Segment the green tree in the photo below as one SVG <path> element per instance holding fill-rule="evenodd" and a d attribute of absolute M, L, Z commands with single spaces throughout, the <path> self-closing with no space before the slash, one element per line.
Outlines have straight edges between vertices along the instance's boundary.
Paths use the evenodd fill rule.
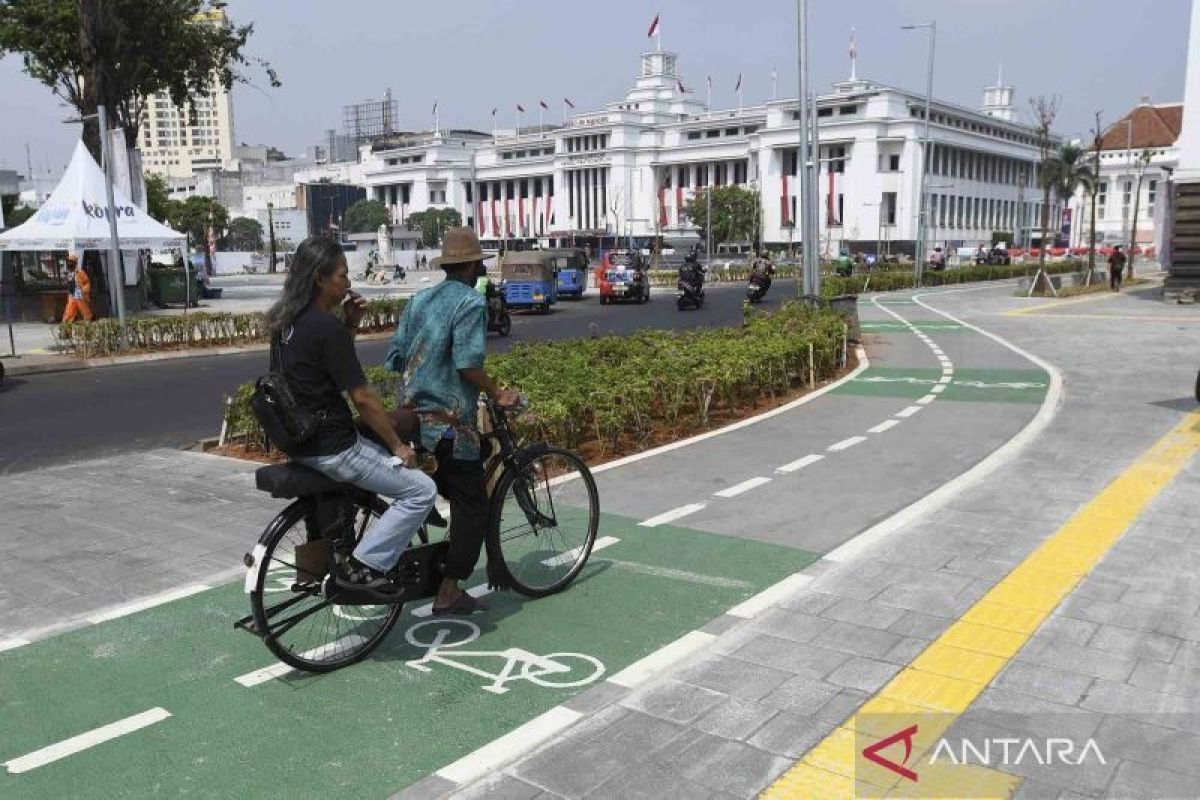
<path fill-rule="evenodd" d="M 390 217 L 388 210 L 384 203 L 378 200 L 366 199 L 358 201 L 349 207 L 345 213 L 344 224 L 348 233 L 376 232 L 381 224 L 388 224 Z"/>
<path fill-rule="evenodd" d="M 224 248 L 240 251 L 259 251 L 263 249 L 263 241 L 264 230 L 262 225 L 255 219 L 244 217 L 236 217 L 229 221 L 226 231 L 221 243 Z"/>
<path fill-rule="evenodd" d="M 140 123 L 147 104 L 157 92 L 166 93 L 179 108 L 190 108 L 194 97 L 210 96 L 216 83 L 228 89 L 235 83 L 249 83 L 244 67 L 261 66 L 273 88 L 281 85 L 271 64 L 244 53 L 254 25 L 233 26 L 218 13 L 226 4 L 218 0 L 3 0 L 0 4 L 0 56 L 12 53 L 22 57 L 25 72 L 45 85 L 83 116 L 95 114 L 99 103 L 108 108 L 112 127 L 122 127 L 129 147 L 135 146 Z M 84 124 L 84 142 L 97 161 L 100 157 L 98 124 L 94 119 Z"/>
<path fill-rule="evenodd" d="M 169 193 L 166 178 L 156 173 L 146 173 L 144 177 L 147 206 L 147 211 L 152 218 L 165 223 L 168 216 Z"/>
<path fill-rule="evenodd" d="M 758 194 L 738 185 L 712 186 L 712 243 L 714 247 L 722 242 L 739 241 L 753 241 L 757 216 L 760 211 Z M 708 229 L 708 202 L 706 194 L 710 189 L 698 189 L 685 206 L 685 212 L 692 223 L 700 231 L 702 238 Z"/>
<path fill-rule="evenodd" d="M 429 248 L 439 246 L 442 234 L 447 228 L 462 226 L 461 216 L 457 210 L 451 208 L 433 209 L 422 212 L 417 212 L 409 215 L 406 222 L 407 229 L 411 231 L 420 231 L 422 236 L 422 246 Z"/>
<path fill-rule="evenodd" d="M 4 226 L 11 229 L 21 224 L 26 221 L 36 213 L 36 209 L 28 208 L 17 205 L 20 196 L 15 195 L 8 195 L 0 196 L 0 207 L 2 207 L 3 214 Z"/>
<path fill-rule="evenodd" d="M 1058 112 L 1058 98 L 1043 95 L 1029 99 L 1033 121 L 1033 126 L 1039 154 L 1039 161 L 1037 173 L 1037 183 L 1044 193 L 1040 216 L 1041 244 L 1039 251 L 1039 267 L 1044 266 L 1046 251 L 1050 243 L 1049 232 L 1050 198 L 1055 186 L 1055 179 L 1051 162 L 1055 153 L 1053 136 L 1051 130 Z"/>
<path fill-rule="evenodd" d="M 175 230 L 186 234 L 193 248 L 200 248 L 204 251 L 206 272 L 212 274 L 211 254 L 207 246 L 209 229 L 211 228 L 218 239 L 222 237 L 228 225 L 228 213 L 222 205 L 213 199 L 205 196 L 192 196 L 183 201 L 172 200 L 168 202 L 167 224 Z"/>
<path fill-rule="evenodd" d="M 1073 144 L 1063 144 L 1050 158 L 1047 163 L 1049 182 L 1055 196 L 1065 205 L 1074 195 L 1077 189 L 1082 187 L 1086 193 L 1093 191 L 1095 181 L 1092 166 L 1089 162 L 1087 151 Z"/>

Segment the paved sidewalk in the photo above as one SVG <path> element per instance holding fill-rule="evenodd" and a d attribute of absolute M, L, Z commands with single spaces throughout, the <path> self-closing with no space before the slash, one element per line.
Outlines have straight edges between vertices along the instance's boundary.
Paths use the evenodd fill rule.
<path fill-rule="evenodd" d="M 704 629 L 717 637 L 712 645 L 656 679 L 631 689 L 605 682 L 564 704 L 584 717 L 550 742 L 481 782 L 454 793 L 455 784 L 435 775 L 396 797 L 613 798 L 754 798 L 803 758 L 826 773 L 825 789 L 780 789 L 780 797 L 851 797 L 853 785 L 835 778 L 855 765 L 850 744 L 826 739 L 914 661 L 943 684 L 998 669 L 996 677 L 964 688 L 970 697 L 951 732 L 963 735 L 1094 738 L 1106 759 L 1077 766 L 1022 764 L 979 779 L 998 780 L 1022 798 L 1163 798 L 1200 797 L 1200 527 L 1200 459 L 1193 457 L 1114 544 L 1061 604 L 1044 602 L 1048 616 L 1027 641 L 1001 629 L 988 629 L 972 648 L 926 653 L 964 614 L 1081 510 L 1105 525 L 1149 483 L 1134 473 L 1134 488 L 1104 507 L 1091 502 L 1161 437 L 1194 411 L 1195 337 L 1200 316 L 1193 308 L 1162 305 L 1143 291 L 1086 304 L 1045 307 L 1045 313 L 1009 318 L 1001 313 L 1031 304 L 997 288 L 926 295 L 927 302 L 1008 339 L 1057 365 L 1065 378 L 1064 400 L 1050 426 L 1015 458 L 976 486 L 859 552 L 835 553 L 806 570 L 804 585 L 749 621 L 726 614 Z M 931 695 L 921 702 L 927 714 L 954 708 Z M 1047 591 L 1048 576 L 1035 574 L 1030 592 Z M 1089 542 L 1087 526 L 1074 535 Z"/>

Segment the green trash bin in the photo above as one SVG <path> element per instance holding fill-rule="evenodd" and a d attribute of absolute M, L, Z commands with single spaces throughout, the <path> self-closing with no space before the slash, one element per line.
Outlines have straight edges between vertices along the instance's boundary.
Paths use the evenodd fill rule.
<path fill-rule="evenodd" d="M 175 305 L 183 305 L 190 300 L 190 304 L 196 306 L 199 298 L 200 290 L 199 283 L 193 274 L 186 275 L 183 269 L 154 269 L 147 271 L 151 301 L 160 306 Z M 192 284 L 190 291 L 186 283 L 186 278 L 191 278 Z"/>

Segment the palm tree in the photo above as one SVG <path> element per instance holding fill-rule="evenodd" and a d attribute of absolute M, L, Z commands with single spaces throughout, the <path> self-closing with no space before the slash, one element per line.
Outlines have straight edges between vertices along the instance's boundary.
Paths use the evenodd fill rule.
<path fill-rule="evenodd" d="M 1088 153 L 1083 149 L 1073 144 L 1064 144 L 1051 156 L 1047 163 L 1047 183 L 1057 197 L 1065 206 L 1074 195 L 1078 188 L 1082 188 L 1089 195 L 1095 191 L 1097 181 L 1093 166 L 1088 159 Z"/>

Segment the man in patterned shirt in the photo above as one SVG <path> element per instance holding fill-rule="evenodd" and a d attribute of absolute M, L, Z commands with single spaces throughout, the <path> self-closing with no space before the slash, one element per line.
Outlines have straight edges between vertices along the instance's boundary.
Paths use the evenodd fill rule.
<path fill-rule="evenodd" d="M 438 458 L 438 469 L 434 476 L 439 492 L 451 503 L 450 544 L 442 581 L 432 607 L 435 614 L 469 614 L 484 607 L 460 587 L 458 582 L 470 576 L 478 560 L 488 521 L 488 505 L 477 424 L 477 403 L 480 390 L 504 407 L 514 407 L 519 400 L 516 391 L 500 388 L 484 369 L 486 337 L 486 301 L 473 287 L 484 256 L 474 230 L 462 227 L 445 231 L 442 255 L 431 262 L 445 271 L 446 281 L 418 293 L 408 302 L 385 360 L 386 367 L 402 374 L 400 404 L 414 407 L 420 420 L 420 444 Z"/>

